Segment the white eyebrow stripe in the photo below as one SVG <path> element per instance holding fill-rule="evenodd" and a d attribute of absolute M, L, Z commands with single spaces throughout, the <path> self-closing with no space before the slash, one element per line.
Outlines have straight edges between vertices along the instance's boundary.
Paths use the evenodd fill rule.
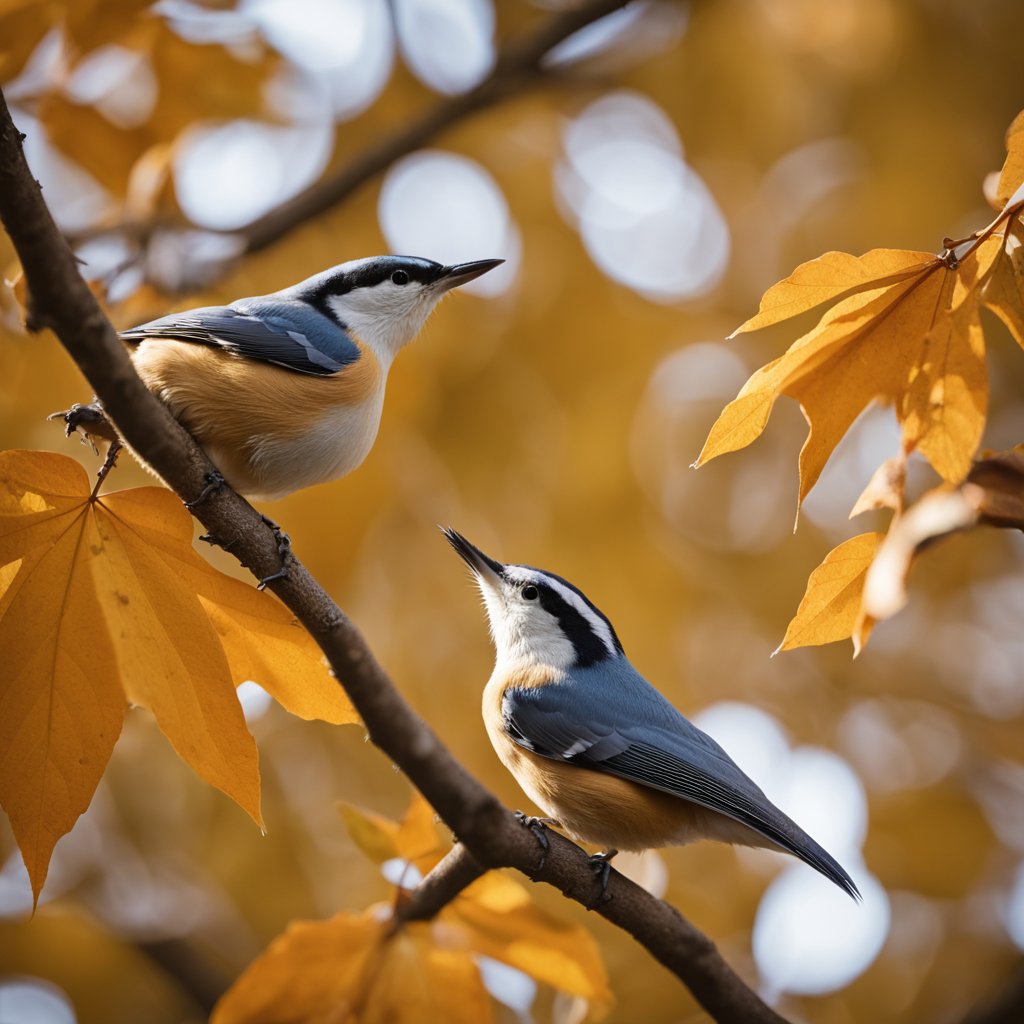
<path fill-rule="evenodd" d="M 506 572 L 511 569 L 516 571 L 517 580 L 524 582 L 541 583 L 555 591 L 568 604 L 583 616 L 596 636 L 601 640 L 610 655 L 614 656 L 619 653 L 607 622 L 575 591 L 543 572 L 525 566 L 511 565 L 506 567 Z"/>

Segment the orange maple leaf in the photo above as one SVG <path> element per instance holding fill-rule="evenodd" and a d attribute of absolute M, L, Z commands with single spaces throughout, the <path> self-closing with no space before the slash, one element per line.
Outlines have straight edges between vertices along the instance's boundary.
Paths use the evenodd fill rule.
<path fill-rule="evenodd" d="M 378 906 L 360 914 L 342 913 L 325 922 L 295 921 L 247 969 L 216 1005 L 210 1024 L 330 1024 L 359 1021 L 366 1024 L 418 1024 L 425 1021 L 444 1021 L 453 1024 L 488 1024 L 494 1020 L 491 1002 L 471 953 L 438 944 L 431 924 L 413 922 L 394 932 L 386 907 Z"/>
<path fill-rule="evenodd" d="M 990 225 L 961 241 L 945 240 L 942 254 L 876 249 L 858 258 L 834 251 L 802 265 L 764 294 L 757 314 L 738 328 L 734 334 L 773 325 L 831 302 L 816 326 L 792 343 L 785 353 L 755 372 L 715 421 L 695 466 L 751 443 L 763 430 L 779 394 L 798 399 L 810 429 L 800 454 L 799 507 L 819 476 L 836 445 L 865 407 L 875 399 L 893 403 L 902 432 L 901 452 L 878 467 L 850 514 L 887 507 L 896 513 L 888 534 L 865 533 L 836 547 L 810 575 L 807 590 L 778 650 L 853 637 L 855 656 L 867 640 L 875 621 L 892 614 L 905 602 L 905 576 L 922 539 L 977 522 L 1019 526 L 1019 495 L 1007 497 L 1000 485 L 988 490 L 974 478 L 993 460 L 972 464 L 987 418 L 988 382 L 980 309 L 985 305 L 999 316 L 1024 349 L 1024 111 L 1007 132 L 1007 158 L 990 195 L 1000 212 Z M 946 483 L 906 513 L 903 506 L 907 456 L 919 450 Z"/>
<path fill-rule="evenodd" d="M 859 535 L 844 542 L 831 551 L 809 577 L 805 594 L 775 653 L 801 646 L 820 645 L 852 637 L 855 657 L 867 641 L 873 622 L 861 619 L 861 604 L 867 573 L 884 538 L 884 534 L 872 532 Z"/>
<path fill-rule="evenodd" d="M 0 803 L 8 814 L 38 900 L 54 845 L 88 806 L 119 733 L 128 703 L 148 708 L 177 752 L 202 778 L 228 794 L 260 824 L 258 755 L 234 691 L 237 682 L 259 680 L 289 711 L 338 723 L 357 721 L 352 707 L 327 672 L 313 640 L 276 599 L 213 569 L 192 548 L 192 521 L 176 497 L 160 487 L 121 491 L 92 500 L 87 472 L 72 458 L 51 453 L 10 451 L 0 453 L 0 644 L 5 664 L 0 680 Z"/>
<path fill-rule="evenodd" d="M 1017 118 L 1008 135 L 1009 154 L 1000 176 L 998 194 L 1005 203 L 998 217 L 987 227 L 961 242 L 948 241 L 942 254 L 876 249 L 858 257 L 833 251 L 806 263 L 764 293 L 758 312 L 733 334 L 777 324 L 828 302 L 834 303 L 811 330 L 796 340 L 783 355 L 755 372 L 712 427 L 696 465 L 749 444 L 763 431 L 777 396 L 786 395 L 798 401 L 811 429 L 800 454 L 799 506 L 817 480 L 833 450 L 860 413 L 875 399 L 893 403 L 902 429 L 904 453 L 920 451 L 945 480 L 955 483 L 965 478 L 981 439 L 987 413 L 988 383 L 980 308 L 986 304 L 1002 317 L 1019 342 L 1024 346 L 1024 263 L 1020 251 L 1020 215 L 1024 205 L 1024 113 Z"/>
<path fill-rule="evenodd" d="M 494 1020 L 492 1004 L 480 976 L 476 957 L 485 956 L 506 963 L 541 981 L 590 1002 L 592 1020 L 601 1017 L 612 1001 L 597 944 L 583 928 L 560 921 L 535 906 L 525 888 L 503 873 L 491 871 L 469 886 L 431 921 L 397 925 L 391 908 L 382 904 L 358 914 L 340 914 L 325 922 L 294 922 L 246 970 L 216 1006 L 211 1024 L 252 1024 L 270 1022 L 386 1021 L 393 1024 L 438 1020 L 469 1024 Z M 416 794 L 401 824 L 344 803 L 340 809 L 354 842 L 376 863 L 399 858 L 427 872 L 447 852 L 428 804 Z"/>
<path fill-rule="evenodd" d="M 776 398 L 783 394 L 798 400 L 811 429 L 800 454 L 799 503 L 806 497 L 840 439 L 867 405 L 877 398 L 893 402 L 902 425 L 905 450 L 920 450 L 945 479 L 961 480 L 979 443 L 987 410 L 987 380 L 976 283 L 988 273 L 999 252 L 1001 239 L 988 238 L 959 260 L 915 252 L 876 249 L 858 258 L 835 252 L 804 264 L 765 294 L 759 313 L 738 330 L 750 330 L 781 321 L 838 296 L 844 296 L 826 312 L 816 326 L 793 343 L 785 354 L 756 372 L 715 422 L 696 465 L 750 443 L 763 431 Z"/>

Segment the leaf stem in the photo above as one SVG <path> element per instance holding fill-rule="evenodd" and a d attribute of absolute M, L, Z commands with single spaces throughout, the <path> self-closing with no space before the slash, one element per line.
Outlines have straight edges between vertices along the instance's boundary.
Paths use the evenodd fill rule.
<path fill-rule="evenodd" d="M 119 455 L 124 446 L 120 439 L 115 438 L 110 444 L 104 461 L 97 473 L 97 477 L 96 482 L 88 500 L 91 502 L 97 500 L 99 490 L 106 477 L 114 467 L 117 461 Z"/>
<path fill-rule="evenodd" d="M 948 268 L 953 270 L 957 269 L 962 261 L 970 255 L 985 241 L 992 235 L 1003 221 L 1008 220 L 1021 211 L 1024 206 L 1024 199 L 1012 205 L 1007 205 L 995 218 L 991 223 L 984 228 L 961 240 L 953 240 L 947 237 L 943 239 L 943 250 L 938 254 L 938 258 L 944 262 Z M 965 245 L 969 246 L 962 252 L 956 251 Z"/>

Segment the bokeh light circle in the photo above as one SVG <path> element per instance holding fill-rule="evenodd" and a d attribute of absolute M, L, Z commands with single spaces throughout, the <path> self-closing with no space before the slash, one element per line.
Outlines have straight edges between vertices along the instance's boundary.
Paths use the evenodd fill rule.
<path fill-rule="evenodd" d="M 802 864 L 793 864 L 775 878 L 766 891 L 759 906 L 752 935 L 753 952 L 768 998 L 773 999 L 780 991 L 806 995 L 823 995 L 845 987 L 867 969 L 881 951 L 889 930 L 891 916 L 889 900 L 885 890 L 861 863 L 846 863 L 863 895 L 863 902 L 858 904 L 829 881 Z"/>
<path fill-rule="evenodd" d="M 718 206 L 700 176 L 684 162 L 680 140 L 670 120 L 654 102 L 636 93 L 620 91 L 593 102 L 565 127 L 563 134 L 565 158 L 555 169 L 555 181 L 563 209 L 576 226 L 592 260 L 607 276 L 655 302 L 673 302 L 703 294 L 721 280 L 731 252 L 728 228 Z"/>
<path fill-rule="evenodd" d="M 504 258 L 506 263 L 460 289 L 487 297 L 498 295 L 507 289 L 515 277 L 520 258 L 521 243 L 501 188 L 484 167 L 469 158 L 441 151 L 421 150 L 392 165 L 382 185 L 378 207 L 379 222 L 392 252 L 408 255 L 421 256 L 445 263 L 454 263 L 487 258 Z"/>

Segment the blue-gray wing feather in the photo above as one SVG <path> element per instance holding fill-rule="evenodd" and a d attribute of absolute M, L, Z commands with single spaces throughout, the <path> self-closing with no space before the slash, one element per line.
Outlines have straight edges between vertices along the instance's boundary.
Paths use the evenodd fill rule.
<path fill-rule="evenodd" d="M 686 719 L 623 660 L 573 672 L 566 680 L 539 687 L 505 690 L 502 709 L 504 727 L 513 741 L 541 756 L 600 771 L 679 797 L 723 814 L 743 824 L 808 863 L 853 896 L 860 896 L 850 877 L 832 857 L 771 802 L 719 745 Z M 598 672 L 615 678 L 596 679 Z"/>
<path fill-rule="evenodd" d="M 170 315 L 122 332 L 121 336 L 128 341 L 166 338 L 210 345 L 239 356 L 278 365 L 290 370 L 311 375 L 330 376 L 360 358 L 360 350 L 348 334 L 328 317 L 303 302 L 268 300 L 242 300 L 229 306 L 205 307 Z"/>

